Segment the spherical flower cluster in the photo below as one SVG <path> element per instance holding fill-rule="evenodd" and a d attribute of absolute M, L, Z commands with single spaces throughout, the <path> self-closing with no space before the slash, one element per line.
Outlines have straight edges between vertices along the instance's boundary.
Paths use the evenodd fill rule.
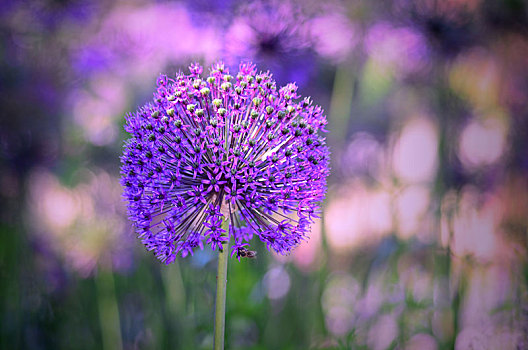
<path fill-rule="evenodd" d="M 278 88 L 269 72 L 258 74 L 254 65 L 245 62 L 240 65 L 238 74 L 234 77 L 221 62 L 212 66 L 209 77 L 201 77 L 202 67 L 196 64 L 190 65 L 190 75 L 178 74 L 173 79 L 163 75 L 158 79 L 153 103 L 148 103 L 133 114 L 127 115 L 125 129 L 133 136 L 125 144 L 122 160 L 122 183 L 130 217 L 142 242 L 161 260 L 168 264 L 174 260 L 178 253 L 185 257 L 197 247 L 203 248 L 204 242 L 214 248 L 223 249 L 223 243 L 230 239 L 234 241 L 233 252 L 244 246 L 256 235 L 271 249 L 281 254 L 288 252 L 306 238 L 314 218 L 318 217 L 319 204 L 324 198 L 328 172 L 329 152 L 324 139 L 318 132 L 323 131 L 327 122 L 321 108 L 312 104 L 309 98 L 300 99 L 295 83 Z M 222 230 L 222 221 L 229 219 L 229 231 Z"/>

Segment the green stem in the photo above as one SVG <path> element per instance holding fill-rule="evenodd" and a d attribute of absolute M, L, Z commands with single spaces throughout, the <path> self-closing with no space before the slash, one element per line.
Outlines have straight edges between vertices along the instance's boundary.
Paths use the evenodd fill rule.
<path fill-rule="evenodd" d="M 102 349 L 107 350 L 114 349 L 118 350 L 122 349 L 122 345 L 120 325 L 119 312 L 117 302 L 113 272 L 111 271 L 107 271 L 102 268 L 96 273 L 95 280 L 97 291 L 97 296 L 99 311 L 99 316 L 100 320 L 103 345 Z"/>
<path fill-rule="evenodd" d="M 166 321 L 171 322 L 165 327 L 170 327 L 168 334 L 167 333 L 168 344 L 174 344 L 175 347 L 179 349 L 192 349 L 190 335 L 191 334 L 188 322 L 177 316 L 185 312 L 187 297 L 185 287 L 182 276 L 181 268 L 179 265 L 178 258 L 173 263 L 167 266 L 162 269 L 162 277 L 165 289 L 165 294 L 167 299 L 168 315 Z M 176 332 L 176 330 L 181 330 L 180 332 Z"/>
<path fill-rule="evenodd" d="M 333 140 L 338 143 L 335 147 L 342 147 L 343 143 L 345 142 L 346 132 L 350 118 L 352 107 L 354 91 L 354 85 L 355 77 L 351 68 L 350 69 L 351 64 L 341 64 L 336 70 L 330 104 L 329 119 L 330 120 L 329 127 Z"/>
<path fill-rule="evenodd" d="M 216 300 L 215 311 L 214 336 L 214 350 L 224 350 L 225 318 L 226 292 L 228 259 L 229 249 L 229 239 L 223 245 L 223 249 L 219 251 L 218 259 L 217 278 Z M 222 228 L 226 231 L 229 238 L 229 220 L 226 218 L 222 224 Z"/>

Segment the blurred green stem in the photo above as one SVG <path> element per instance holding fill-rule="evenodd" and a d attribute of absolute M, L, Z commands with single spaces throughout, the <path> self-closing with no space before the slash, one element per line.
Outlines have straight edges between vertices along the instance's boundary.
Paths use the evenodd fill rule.
<path fill-rule="evenodd" d="M 113 272 L 100 268 L 95 277 L 95 281 L 97 290 L 97 296 L 103 346 L 103 350 L 118 350 L 122 349 L 122 344 L 120 326 L 119 312 L 117 302 Z"/>
<path fill-rule="evenodd" d="M 162 277 L 165 288 L 165 294 L 167 299 L 168 317 L 165 321 L 169 322 L 164 328 L 170 328 L 170 334 L 167 334 L 169 344 L 175 344 L 172 347 L 184 349 L 192 348 L 192 339 L 189 324 L 185 318 L 179 317 L 183 314 L 191 314 L 193 313 L 186 310 L 187 294 L 183 280 L 181 268 L 177 258 L 173 263 L 167 266 L 162 269 Z"/>
<path fill-rule="evenodd" d="M 225 318 L 226 292 L 228 259 L 229 241 L 229 219 L 226 219 L 222 224 L 222 228 L 228 233 L 228 240 L 223 245 L 223 249 L 219 251 L 218 259 L 217 276 L 216 302 L 215 309 L 214 338 L 214 350 L 224 350 Z"/>
<path fill-rule="evenodd" d="M 352 107 L 352 102 L 354 91 L 354 75 L 352 69 L 347 64 L 341 64 L 336 70 L 330 104 L 330 112 L 329 116 L 330 122 L 329 128 L 332 133 L 332 137 L 338 144 L 335 146 L 341 146 L 345 139 Z"/>

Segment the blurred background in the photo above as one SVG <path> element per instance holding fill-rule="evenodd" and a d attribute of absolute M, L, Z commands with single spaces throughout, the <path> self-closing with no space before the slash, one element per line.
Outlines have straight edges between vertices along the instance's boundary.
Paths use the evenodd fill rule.
<path fill-rule="evenodd" d="M 207 249 L 165 267 L 143 248 L 127 221 L 118 181 L 121 149 L 127 135 L 123 132 L 124 115 L 150 100 L 159 73 L 174 74 L 196 60 L 206 66 L 221 58 L 235 70 L 240 59 L 252 59 L 260 70 L 271 70 L 279 84 L 296 81 L 303 96 L 310 96 L 325 109 L 329 122 L 328 142 L 332 152 L 332 170 L 322 218 L 313 228 L 311 239 L 288 256 L 275 256 L 257 242 L 258 260 L 229 261 L 226 349 L 528 349 L 528 4 L 522 0 L 448 0 L 206 1 L 3 0 L 0 6 L 0 349 L 206 349 L 212 348 L 216 256 Z"/>

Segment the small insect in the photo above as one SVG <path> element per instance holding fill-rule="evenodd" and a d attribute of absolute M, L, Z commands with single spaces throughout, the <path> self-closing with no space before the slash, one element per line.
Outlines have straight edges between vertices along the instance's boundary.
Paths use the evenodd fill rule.
<path fill-rule="evenodd" d="M 237 257 L 240 258 L 249 258 L 251 259 L 256 258 L 257 253 L 258 252 L 249 250 L 243 247 L 239 247 L 238 249 L 237 247 Z"/>

